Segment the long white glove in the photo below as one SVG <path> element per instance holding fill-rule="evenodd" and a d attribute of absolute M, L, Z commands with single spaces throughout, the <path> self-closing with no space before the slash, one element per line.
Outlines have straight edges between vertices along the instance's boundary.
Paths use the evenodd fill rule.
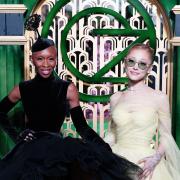
<path fill-rule="evenodd" d="M 153 155 L 142 159 L 138 162 L 139 164 L 144 163 L 144 165 L 142 169 L 143 169 L 143 173 L 140 175 L 140 179 L 143 180 L 147 178 L 148 176 L 149 178 L 149 180 L 152 178 L 153 172 L 156 166 L 160 161 L 163 155 L 159 152 L 158 151 Z"/>

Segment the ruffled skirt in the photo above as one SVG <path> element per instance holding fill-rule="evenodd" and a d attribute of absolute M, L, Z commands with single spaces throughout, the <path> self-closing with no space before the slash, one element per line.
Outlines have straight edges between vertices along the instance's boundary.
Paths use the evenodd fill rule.
<path fill-rule="evenodd" d="M 68 137 L 64 138 L 58 134 L 54 133 L 42 132 L 35 133 L 36 139 L 29 142 L 22 141 L 17 144 L 12 151 L 7 154 L 0 162 L 0 180 L 67 180 L 129 180 L 136 179 L 141 170 L 138 166 L 130 162 L 122 157 L 118 156 L 102 147 L 94 143 L 90 142 L 85 142 L 81 139 Z"/>

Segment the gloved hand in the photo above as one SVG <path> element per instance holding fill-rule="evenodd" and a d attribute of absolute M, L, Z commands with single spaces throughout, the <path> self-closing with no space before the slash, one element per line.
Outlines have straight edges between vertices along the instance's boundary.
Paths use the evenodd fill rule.
<path fill-rule="evenodd" d="M 18 139 L 18 141 L 23 140 L 27 142 L 31 141 L 32 140 L 36 139 L 35 135 L 35 131 L 28 129 L 27 129 L 23 131 L 19 134 Z"/>
<path fill-rule="evenodd" d="M 144 163 L 144 165 L 142 169 L 143 169 L 143 173 L 141 174 L 139 178 L 141 179 L 139 180 L 143 180 L 146 179 L 149 175 L 149 180 L 152 178 L 153 172 L 156 166 L 160 161 L 163 155 L 159 152 L 158 151 L 153 155 L 142 159 L 137 163 L 139 164 Z"/>

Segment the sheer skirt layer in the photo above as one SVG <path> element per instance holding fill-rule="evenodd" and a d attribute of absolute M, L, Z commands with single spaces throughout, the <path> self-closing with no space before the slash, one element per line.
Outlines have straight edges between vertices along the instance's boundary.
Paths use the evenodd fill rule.
<path fill-rule="evenodd" d="M 40 132 L 36 134 L 37 139 L 30 142 L 19 142 L 12 151 L 3 158 L 0 162 L 0 179 L 12 180 L 12 176 L 14 180 L 35 180 L 33 179 L 42 180 L 46 179 L 49 177 L 54 177 L 60 178 L 64 180 L 63 178 L 76 180 L 76 178 L 79 180 L 76 176 L 81 177 L 86 176 L 86 179 L 95 180 L 114 180 L 118 179 L 123 180 L 130 180 L 137 176 L 142 171 L 139 167 L 125 159 L 110 152 L 102 147 L 100 147 L 96 144 L 89 142 L 83 142 L 82 140 L 69 137 L 63 138 L 59 135 L 54 133 Z M 74 176 L 70 178 L 73 174 Z"/>

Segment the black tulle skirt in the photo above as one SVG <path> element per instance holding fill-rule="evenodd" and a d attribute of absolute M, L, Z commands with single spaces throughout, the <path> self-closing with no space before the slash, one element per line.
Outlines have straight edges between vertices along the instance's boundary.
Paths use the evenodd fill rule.
<path fill-rule="evenodd" d="M 17 144 L 12 151 L 7 154 L 0 162 L 0 180 L 132 180 L 134 176 L 136 178 L 140 172 L 141 174 L 141 169 L 137 166 L 122 157 L 120 157 L 102 147 L 101 147 L 94 143 L 81 141 L 81 139 L 68 137 L 64 138 L 58 134 L 45 132 L 37 132 L 36 135 L 36 139 L 29 142 L 22 141 Z"/>

